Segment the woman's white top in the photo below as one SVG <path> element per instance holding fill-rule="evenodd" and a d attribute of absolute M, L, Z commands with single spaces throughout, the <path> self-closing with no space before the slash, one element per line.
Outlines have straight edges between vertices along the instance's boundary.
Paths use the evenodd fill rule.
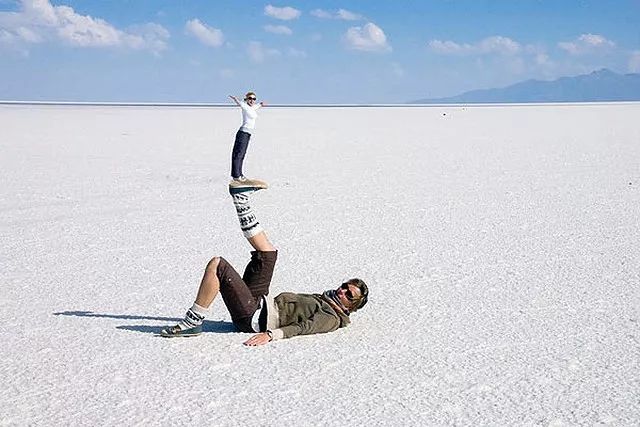
<path fill-rule="evenodd" d="M 240 130 L 245 131 L 243 132 L 251 133 L 254 128 L 255 130 L 255 123 L 258 115 L 257 111 L 261 106 L 261 104 L 257 103 L 250 107 L 245 101 L 239 103 L 242 110 L 242 124 Z"/>

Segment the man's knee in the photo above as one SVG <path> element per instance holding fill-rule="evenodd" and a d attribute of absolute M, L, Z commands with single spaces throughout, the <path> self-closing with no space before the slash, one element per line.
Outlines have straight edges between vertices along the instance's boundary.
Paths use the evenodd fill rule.
<path fill-rule="evenodd" d="M 225 259 L 224 258 L 216 256 L 211 259 L 208 263 L 206 267 L 205 272 L 208 274 L 217 274 L 217 271 L 221 261 Z"/>

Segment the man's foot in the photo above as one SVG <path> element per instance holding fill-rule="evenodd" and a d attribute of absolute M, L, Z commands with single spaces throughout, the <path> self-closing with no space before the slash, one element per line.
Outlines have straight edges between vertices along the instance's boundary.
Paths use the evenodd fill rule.
<path fill-rule="evenodd" d="M 230 181 L 229 185 L 229 189 L 251 188 L 256 189 L 268 189 L 268 184 L 262 180 L 256 179 L 250 179 L 243 176 L 242 177 L 234 178 Z"/>
<path fill-rule="evenodd" d="M 189 328 L 184 328 L 182 322 L 174 326 L 166 328 L 161 331 L 160 335 L 163 337 L 187 337 L 200 335 L 202 332 L 202 325 L 197 326 Z"/>
<path fill-rule="evenodd" d="M 164 337 L 183 337 L 199 335 L 202 331 L 202 325 L 207 308 L 201 307 L 195 303 L 185 314 L 185 318 L 172 327 L 166 328 L 161 331 L 160 335 Z"/>

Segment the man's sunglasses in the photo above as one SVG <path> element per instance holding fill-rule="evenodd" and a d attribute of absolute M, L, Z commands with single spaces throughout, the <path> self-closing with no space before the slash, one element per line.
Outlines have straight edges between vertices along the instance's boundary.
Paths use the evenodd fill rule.
<path fill-rule="evenodd" d="M 255 97 L 247 97 L 246 100 L 250 100 L 255 101 L 258 99 Z"/>
<path fill-rule="evenodd" d="M 342 289 L 346 291 L 345 294 L 345 295 L 349 301 L 355 301 L 356 298 L 354 297 L 353 293 L 350 288 L 348 283 L 343 283 L 341 286 Z"/>

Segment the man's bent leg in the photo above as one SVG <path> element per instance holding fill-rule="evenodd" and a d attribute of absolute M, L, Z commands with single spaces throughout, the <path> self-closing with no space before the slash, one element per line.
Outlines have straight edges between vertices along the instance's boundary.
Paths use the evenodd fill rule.
<path fill-rule="evenodd" d="M 209 261 L 202 279 L 195 302 L 185 315 L 184 319 L 176 325 L 172 327 L 163 329 L 160 334 L 165 337 L 184 336 L 192 336 L 199 335 L 202 331 L 202 324 L 209 311 L 209 307 L 217 295 L 219 290 L 219 280 L 216 274 L 217 268 L 220 261 L 220 257 L 215 257 Z"/>
<path fill-rule="evenodd" d="M 257 307 L 257 301 L 252 295 L 251 291 L 233 267 L 222 257 L 214 257 L 208 264 L 201 282 L 196 299 L 193 305 L 187 312 L 184 319 L 174 326 L 162 330 L 161 335 L 166 337 L 187 336 L 199 335 L 202 331 L 202 324 L 209 311 L 209 307 L 219 292 L 221 293 L 224 301 L 232 317 L 233 322 L 237 329 L 243 332 L 253 332 L 251 325 L 251 319 Z"/>
<path fill-rule="evenodd" d="M 197 295 L 195 302 L 197 304 L 208 309 L 211 304 L 219 292 L 220 284 L 219 279 L 217 276 L 217 270 L 221 257 L 214 257 L 209 262 L 206 267 Z"/>
<path fill-rule="evenodd" d="M 230 314 L 235 327 L 239 332 L 253 332 L 251 325 L 251 320 L 258 307 L 259 302 L 253 295 L 250 289 L 234 268 L 223 258 L 221 258 L 217 269 L 217 274 L 220 284 L 220 292 L 224 302 Z"/>

